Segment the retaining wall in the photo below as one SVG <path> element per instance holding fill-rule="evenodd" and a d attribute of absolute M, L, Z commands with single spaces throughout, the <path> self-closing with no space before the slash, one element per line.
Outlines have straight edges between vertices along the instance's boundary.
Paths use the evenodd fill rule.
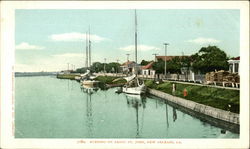
<path fill-rule="evenodd" d="M 227 111 L 226 111 L 209 106 L 208 106 L 191 101 L 179 97 L 173 96 L 171 95 L 163 92 L 148 88 L 148 92 L 153 95 L 167 100 L 176 104 L 192 110 L 196 112 L 204 114 L 220 120 L 239 125 L 239 114 L 234 113 Z"/>

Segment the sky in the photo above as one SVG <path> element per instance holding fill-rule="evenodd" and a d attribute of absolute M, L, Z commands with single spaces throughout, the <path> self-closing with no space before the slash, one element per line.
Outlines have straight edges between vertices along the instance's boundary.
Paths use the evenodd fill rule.
<path fill-rule="evenodd" d="M 104 62 L 105 57 L 107 62 L 116 62 L 123 63 L 128 59 L 126 54 L 130 54 L 129 60 L 135 60 L 134 39 L 135 21 L 134 10 L 130 9 L 125 9 L 121 10 L 117 9 L 90 10 L 82 9 L 67 10 L 45 9 L 36 10 L 28 9 L 19 9 L 15 11 L 15 43 L 16 47 L 15 54 L 15 72 L 55 71 L 66 70 L 68 66 L 78 68 L 85 66 L 85 49 L 86 45 L 85 41 L 86 33 L 90 27 L 90 36 L 92 43 L 92 62 Z M 175 56 L 176 55 L 190 55 L 198 52 L 201 48 L 209 45 L 216 46 L 226 52 L 228 56 L 232 57 L 239 56 L 240 48 L 240 11 L 229 9 L 212 9 L 208 10 L 198 9 L 137 9 L 138 37 L 138 63 L 142 60 L 154 60 L 154 53 L 164 55 L 165 51 L 163 43 L 170 43 L 167 47 L 167 55 Z"/>

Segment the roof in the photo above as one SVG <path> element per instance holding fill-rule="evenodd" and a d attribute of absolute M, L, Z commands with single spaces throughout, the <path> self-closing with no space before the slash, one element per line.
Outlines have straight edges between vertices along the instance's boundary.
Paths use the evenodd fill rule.
<path fill-rule="evenodd" d="M 240 61 L 240 56 L 234 58 L 232 58 L 229 60 L 227 61 L 230 63 L 239 63 Z"/>
<path fill-rule="evenodd" d="M 240 56 L 236 57 L 231 59 L 232 60 L 240 60 Z"/>
<path fill-rule="evenodd" d="M 124 63 L 120 66 L 128 66 L 128 65 L 136 62 L 133 61 L 128 61 Z"/>
<path fill-rule="evenodd" d="M 191 57 L 189 56 L 156 56 L 156 57 L 158 60 L 161 59 L 164 61 L 165 61 L 165 57 L 166 57 L 166 61 L 172 60 L 173 58 L 177 57 L 182 58 L 187 57 Z"/>
<path fill-rule="evenodd" d="M 143 68 L 141 69 L 151 69 L 153 65 L 154 62 L 151 62 L 146 65 L 141 67 Z"/>

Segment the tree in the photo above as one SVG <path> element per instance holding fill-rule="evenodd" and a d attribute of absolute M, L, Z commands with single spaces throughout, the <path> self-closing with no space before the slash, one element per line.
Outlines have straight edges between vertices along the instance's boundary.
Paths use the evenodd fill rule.
<path fill-rule="evenodd" d="M 181 59 L 178 57 L 174 57 L 174 58 L 168 61 L 167 62 L 167 72 L 174 73 L 180 73 L 181 71 L 181 67 L 182 67 L 181 63 Z"/>
<path fill-rule="evenodd" d="M 210 46 L 206 47 L 202 47 L 199 51 L 199 52 L 191 56 L 192 60 L 193 61 L 192 66 L 195 72 L 201 71 L 199 72 L 204 73 L 205 73 L 217 70 L 228 70 L 228 61 L 227 63 L 228 58 L 225 52 L 215 46 Z"/>
<path fill-rule="evenodd" d="M 116 62 L 112 62 L 107 64 L 106 65 L 106 72 L 110 72 L 113 73 L 119 72 L 120 68 L 120 64 Z"/>
<path fill-rule="evenodd" d="M 158 73 L 164 73 L 164 65 L 165 67 L 164 62 L 162 59 L 159 59 L 157 62 L 153 63 L 153 68 L 156 72 L 156 73 L 160 74 Z"/>
<path fill-rule="evenodd" d="M 140 64 L 143 66 L 144 66 L 150 63 L 150 61 L 142 60 Z"/>
<path fill-rule="evenodd" d="M 181 60 L 182 59 L 178 57 L 174 57 L 174 58 L 168 61 L 167 62 L 167 69 L 166 71 L 172 73 L 180 73 L 181 71 L 182 64 Z M 165 62 L 161 59 L 158 60 L 158 61 L 153 64 L 153 69 L 156 70 L 156 73 L 163 73 L 165 72 Z"/>
<path fill-rule="evenodd" d="M 81 68 L 76 69 L 76 71 L 74 72 L 79 73 L 85 73 L 87 69 L 88 68 L 83 67 Z"/>
<path fill-rule="evenodd" d="M 188 56 L 183 56 L 185 57 L 182 57 L 180 61 L 181 61 L 181 67 L 184 67 L 188 69 L 186 70 L 189 70 L 191 66 L 192 61 L 192 57 Z"/>
<path fill-rule="evenodd" d="M 91 66 L 90 68 L 91 72 L 96 72 L 96 73 L 104 70 L 104 64 L 99 62 L 94 62 Z"/>

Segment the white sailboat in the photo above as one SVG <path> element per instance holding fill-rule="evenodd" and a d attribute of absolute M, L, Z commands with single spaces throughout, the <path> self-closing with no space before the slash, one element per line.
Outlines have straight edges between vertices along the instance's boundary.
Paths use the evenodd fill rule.
<path fill-rule="evenodd" d="M 138 95 L 142 94 L 146 92 L 146 87 L 143 81 L 140 81 L 138 77 L 137 76 L 138 71 L 137 66 L 137 20 L 136 9 L 135 12 L 135 58 L 136 66 L 134 68 L 133 75 L 128 77 L 123 78 L 127 80 L 127 84 L 126 85 L 122 87 L 122 92 L 130 94 L 134 94 Z"/>
<path fill-rule="evenodd" d="M 88 68 L 86 73 L 81 76 L 82 80 L 82 82 L 81 80 L 82 85 L 94 85 L 100 82 L 93 79 L 97 77 L 95 76 L 93 76 L 90 71 L 89 68 L 90 65 L 91 67 L 91 44 L 90 35 L 90 31 L 89 29 L 88 36 L 87 38 L 87 32 L 86 35 L 86 67 Z"/>
<path fill-rule="evenodd" d="M 82 74 L 79 75 L 81 76 L 75 76 L 75 80 L 80 81 L 80 80 L 84 80 L 90 72 L 91 71 L 87 70 L 86 73 Z"/>

